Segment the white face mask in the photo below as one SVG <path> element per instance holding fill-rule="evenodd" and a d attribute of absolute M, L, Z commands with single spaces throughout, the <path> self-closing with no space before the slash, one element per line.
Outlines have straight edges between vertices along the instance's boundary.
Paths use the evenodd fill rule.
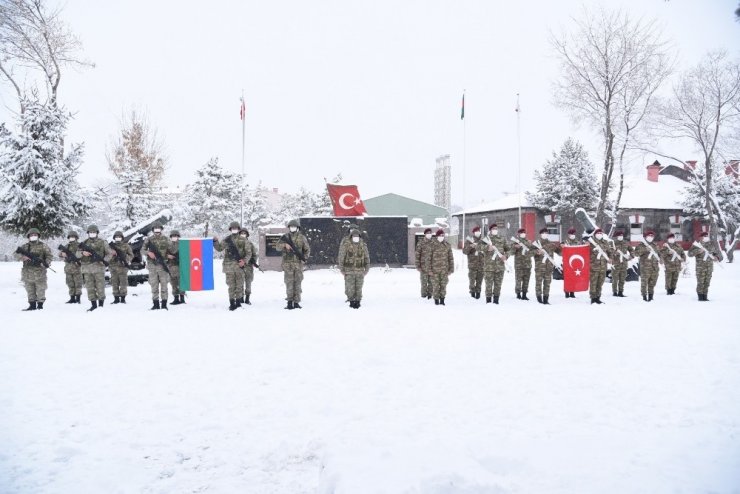
<path fill-rule="evenodd" d="M 32 242 L 38 241 L 39 237 L 36 235 L 31 235 L 30 237 L 29 235 L 29 240 Z"/>
<path fill-rule="evenodd" d="M 170 239 L 172 242 L 176 242 L 179 241 L 179 237 L 170 237 Z"/>
<path fill-rule="evenodd" d="M 443 242 L 445 238 L 443 237 L 445 236 L 438 236 L 437 239 L 439 242 Z"/>
<path fill-rule="evenodd" d="M 115 237 L 114 240 L 116 242 L 122 242 L 123 238 L 121 237 Z"/>
<path fill-rule="evenodd" d="M 156 236 L 157 235 L 161 234 L 162 229 L 154 229 L 153 232 Z"/>
<path fill-rule="evenodd" d="M 653 236 L 648 236 L 647 238 L 646 236 L 646 241 L 649 243 L 653 242 L 654 238 Z"/>
<path fill-rule="evenodd" d="M 546 233 L 542 233 L 544 234 L 540 234 L 541 239 L 548 239 L 548 236 L 550 236 Z"/>
<path fill-rule="evenodd" d="M 432 238 L 432 234 L 431 233 L 427 233 L 426 235 L 425 233 L 425 238 L 428 240 Z"/>
<path fill-rule="evenodd" d="M 575 239 L 576 235 L 575 237 L 575 234 L 569 234 L 568 236 L 570 240 Z"/>
<path fill-rule="evenodd" d="M 291 233 L 295 233 L 297 231 L 297 227 L 293 226 L 292 226 L 288 228 Z"/>
<path fill-rule="evenodd" d="M 498 230 L 496 229 L 492 229 L 491 232 L 492 235 L 496 235 L 498 234 Z"/>
<path fill-rule="evenodd" d="M 69 237 L 68 240 L 68 242 L 72 242 L 77 241 L 77 238 L 73 237 Z"/>
<path fill-rule="evenodd" d="M 237 235 L 239 232 L 239 230 L 237 229 L 231 229 L 230 232 L 235 235 Z"/>
<path fill-rule="evenodd" d="M 481 232 L 479 231 L 475 231 L 474 234 L 475 237 L 477 238 L 481 236 Z"/>
<path fill-rule="evenodd" d="M 96 238 L 98 234 L 93 232 L 89 232 L 88 235 L 89 238 Z"/>
<path fill-rule="evenodd" d="M 601 240 L 603 238 L 603 234 L 596 234 L 595 237 L 597 240 Z"/>
<path fill-rule="evenodd" d="M 620 235 L 621 236 L 617 236 L 617 240 L 619 241 L 621 241 L 625 238 L 624 237 Z"/>
<path fill-rule="evenodd" d="M 704 242 L 705 243 L 710 241 L 710 237 L 708 236 L 704 237 L 702 237 L 702 242 Z"/>
<path fill-rule="evenodd" d="M 526 236 L 526 234 L 524 233 L 520 233 L 519 236 L 519 238 L 524 239 Z"/>
<path fill-rule="evenodd" d="M 675 243 L 675 238 L 669 238 L 668 241 L 668 243 L 672 244 Z"/>
<path fill-rule="evenodd" d="M 352 237 L 352 242 L 355 243 L 359 243 L 360 238 L 355 236 Z"/>
<path fill-rule="evenodd" d="M 245 234 L 240 234 L 240 237 L 245 238 L 247 238 L 247 235 Z"/>

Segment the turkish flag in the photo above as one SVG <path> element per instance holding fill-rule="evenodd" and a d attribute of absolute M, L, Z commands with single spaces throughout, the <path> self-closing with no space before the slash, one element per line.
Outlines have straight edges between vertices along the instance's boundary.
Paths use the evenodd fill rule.
<path fill-rule="evenodd" d="M 590 262 L 590 245 L 576 246 L 570 246 L 562 245 L 563 266 L 564 286 L 564 292 L 574 292 L 587 291 L 589 288 Z"/>
<path fill-rule="evenodd" d="M 357 186 L 353 185 L 343 185 L 327 184 L 327 188 L 332 204 L 335 216 L 359 216 L 367 214 L 365 207 L 361 200 Z"/>

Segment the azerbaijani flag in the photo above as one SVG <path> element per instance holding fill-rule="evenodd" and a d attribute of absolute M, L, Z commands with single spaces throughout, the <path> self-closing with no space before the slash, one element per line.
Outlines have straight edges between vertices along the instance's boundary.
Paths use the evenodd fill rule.
<path fill-rule="evenodd" d="M 179 258 L 180 286 L 182 290 L 188 291 L 214 290 L 213 261 L 213 239 L 181 239 L 179 242 Z"/>

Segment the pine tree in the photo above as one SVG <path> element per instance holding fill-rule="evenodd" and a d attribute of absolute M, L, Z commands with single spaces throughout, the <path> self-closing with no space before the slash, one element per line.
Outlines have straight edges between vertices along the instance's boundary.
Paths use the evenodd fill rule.
<path fill-rule="evenodd" d="M 0 226 L 7 231 L 24 235 L 29 228 L 37 227 L 45 237 L 60 235 L 69 223 L 85 214 L 90 207 L 76 179 L 83 152 L 83 144 L 73 145 L 65 157 L 63 144 L 66 128 L 71 115 L 62 108 L 28 99 L 23 102 L 25 110 L 18 118 L 19 133 L 15 134 L 0 124 Z"/>
<path fill-rule="evenodd" d="M 195 229 L 205 237 L 214 232 L 225 230 L 229 223 L 238 217 L 240 196 L 240 179 L 238 175 L 225 170 L 218 164 L 218 157 L 213 157 L 206 164 L 196 171 L 196 181 L 187 187 L 186 195 L 189 208 L 192 215 L 188 226 Z"/>
<path fill-rule="evenodd" d="M 552 159 L 547 161 L 541 170 L 536 170 L 534 176 L 536 183 L 536 193 L 527 193 L 528 198 L 534 206 L 541 210 L 557 212 L 562 215 L 568 215 L 580 207 L 588 211 L 594 211 L 599 198 L 599 192 L 593 164 L 589 161 L 587 153 L 579 142 L 568 137 L 558 153 L 553 152 Z"/>

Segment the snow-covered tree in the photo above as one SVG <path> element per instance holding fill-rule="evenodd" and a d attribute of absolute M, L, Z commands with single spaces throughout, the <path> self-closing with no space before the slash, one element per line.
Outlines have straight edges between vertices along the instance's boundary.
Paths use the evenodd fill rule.
<path fill-rule="evenodd" d="M 324 208 L 323 199 L 323 195 L 308 190 L 302 187 L 296 194 L 284 194 L 278 211 L 275 216 L 275 220 L 281 223 L 287 223 L 290 219 L 297 218 L 304 216 L 322 214 L 317 211 Z"/>
<path fill-rule="evenodd" d="M 587 153 L 579 142 L 568 137 L 557 154 L 554 150 L 552 158 L 546 162 L 542 169 L 534 171 L 534 177 L 536 184 L 536 189 L 534 193 L 527 193 L 527 197 L 536 208 L 546 211 L 555 211 L 562 215 L 567 215 L 574 212 L 577 208 L 581 207 L 588 211 L 593 211 L 596 207 L 599 200 L 599 191 L 593 164 L 589 161 Z"/>
<path fill-rule="evenodd" d="M 66 226 L 75 219 L 85 214 L 90 205 L 77 182 L 78 169 L 83 153 L 82 144 L 72 146 L 65 156 L 63 142 L 67 125 L 72 116 L 63 109 L 49 103 L 44 104 L 36 100 L 24 100 L 23 105 L 26 110 L 17 117 L 19 130 L 17 134 L 6 128 L 5 124 L 0 124 L 0 226 L 10 232 L 24 234 L 31 227 L 39 228 L 44 236 L 54 236 L 62 234 Z"/>
<path fill-rule="evenodd" d="M 186 225 L 197 230 L 199 235 L 206 237 L 212 235 L 214 231 L 224 231 L 230 222 L 238 217 L 240 196 L 240 177 L 236 174 L 227 171 L 219 165 L 218 158 L 214 157 L 196 171 L 196 180 L 187 187 L 185 195 L 191 215 L 190 220 Z"/>
<path fill-rule="evenodd" d="M 251 191 L 245 191 L 244 198 L 244 220 L 242 226 L 247 228 L 251 232 L 256 232 L 259 227 L 274 222 L 274 214 L 270 209 L 265 196 L 265 188 L 259 185 Z"/>

